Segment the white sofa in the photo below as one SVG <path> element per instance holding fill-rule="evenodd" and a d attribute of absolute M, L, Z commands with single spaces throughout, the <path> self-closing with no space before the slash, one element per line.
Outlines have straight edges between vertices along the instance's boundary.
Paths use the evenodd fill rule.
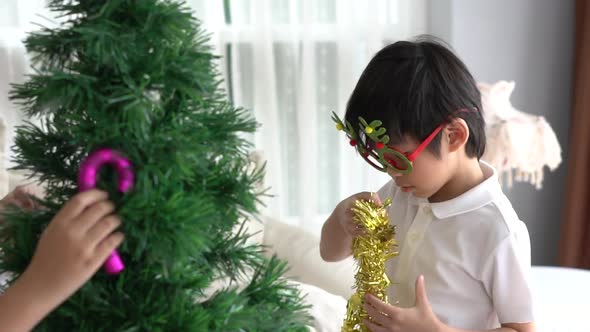
<path fill-rule="evenodd" d="M 290 267 L 287 277 L 293 280 L 305 296 L 305 301 L 311 305 L 310 313 L 314 319 L 312 331 L 331 332 L 340 331 L 340 327 L 345 314 L 346 300 L 352 292 L 354 269 L 354 262 L 350 259 L 336 263 L 324 263 L 319 256 L 319 238 L 299 228 L 271 220 L 267 220 L 263 223 L 250 225 L 251 230 L 261 230 L 252 240 L 265 244 L 267 256 L 275 254 L 289 263 Z M 535 297 L 535 307 L 537 326 L 537 332 L 590 332 L 590 271 L 555 267 L 534 266 L 532 276 L 532 285 Z"/>
<path fill-rule="evenodd" d="M 317 329 L 323 331 L 339 331 L 340 317 L 344 317 L 346 303 L 345 299 L 352 293 L 354 270 L 354 262 L 350 259 L 337 263 L 324 263 L 319 256 L 319 239 L 301 229 L 271 220 L 266 221 L 262 243 L 269 247 L 269 253 L 273 253 L 289 262 L 291 268 L 289 276 L 303 283 L 317 287 L 321 293 L 313 293 L 310 298 L 315 301 L 313 310 Z M 533 266 L 531 280 L 533 290 L 537 332 L 590 332 L 590 271 L 586 270 L 543 266 Z M 330 316 L 336 318 L 336 322 L 326 321 Z M 335 310 L 331 315 L 327 310 Z"/>

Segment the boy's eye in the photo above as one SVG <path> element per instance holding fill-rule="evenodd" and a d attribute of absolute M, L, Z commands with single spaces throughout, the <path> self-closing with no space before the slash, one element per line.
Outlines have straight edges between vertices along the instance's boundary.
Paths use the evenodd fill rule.
<path fill-rule="evenodd" d="M 386 161 L 392 166 L 395 168 L 402 170 L 407 168 L 407 160 L 396 154 L 390 153 L 385 153 L 383 156 Z"/>

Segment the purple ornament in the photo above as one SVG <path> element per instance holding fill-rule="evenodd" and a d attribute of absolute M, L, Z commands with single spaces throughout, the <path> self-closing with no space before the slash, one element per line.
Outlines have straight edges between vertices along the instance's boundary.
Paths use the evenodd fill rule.
<path fill-rule="evenodd" d="M 78 176 L 78 185 L 80 191 L 85 191 L 94 188 L 96 185 L 98 173 L 101 167 L 105 165 L 109 165 L 115 168 L 118 176 L 118 190 L 124 193 L 128 191 L 132 188 L 134 180 L 134 175 L 130 161 L 117 151 L 107 148 L 101 148 L 91 153 L 81 164 Z M 115 275 L 119 273 L 124 269 L 124 265 L 116 250 L 114 250 L 103 265 L 107 274 Z"/>

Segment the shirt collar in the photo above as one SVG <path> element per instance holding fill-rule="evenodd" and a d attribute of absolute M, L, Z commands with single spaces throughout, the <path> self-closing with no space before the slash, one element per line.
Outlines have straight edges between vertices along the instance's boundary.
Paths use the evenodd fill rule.
<path fill-rule="evenodd" d="M 486 178 L 483 182 L 472 188 L 466 192 L 452 199 L 443 202 L 431 203 L 426 198 L 420 198 L 410 195 L 410 201 L 417 205 L 425 205 L 430 206 L 434 215 L 439 219 L 443 219 L 448 218 L 472 211 L 476 210 L 494 201 L 502 192 L 497 173 L 493 167 L 484 161 L 480 161 L 481 167 Z"/>

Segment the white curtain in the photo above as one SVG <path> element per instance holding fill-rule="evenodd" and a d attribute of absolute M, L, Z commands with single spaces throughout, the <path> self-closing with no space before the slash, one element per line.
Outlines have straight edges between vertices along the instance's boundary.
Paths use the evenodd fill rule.
<path fill-rule="evenodd" d="M 11 88 L 10 83 L 22 83 L 26 73 L 30 73 L 30 64 L 22 41 L 26 36 L 26 32 L 40 28 L 37 24 L 48 26 L 55 25 L 55 20 L 51 19 L 51 15 L 46 6 L 47 0 L 0 0 L 0 113 L 7 126 L 7 140 L 3 142 L 5 149 L 9 149 L 12 144 L 14 132 L 14 126 L 22 123 L 24 115 L 16 106 L 9 101 L 8 94 Z M 10 167 L 9 156 L 3 156 L 3 160 Z"/>
<path fill-rule="evenodd" d="M 261 151 L 267 161 L 266 183 L 273 197 L 266 200 L 265 214 L 285 222 L 298 225 L 317 233 L 325 219 L 340 200 L 358 191 L 375 191 L 388 179 L 387 175 L 375 171 L 362 160 L 348 144 L 342 132 L 337 132 L 330 118 L 332 110 L 342 116 L 349 96 L 362 70 L 374 53 L 387 44 L 425 32 L 426 15 L 425 0 L 190 0 L 187 3 L 211 34 L 211 43 L 216 53 L 222 56 L 218 66 L 224 76 L 228 93 L 234 104 L 251 110 L 262 127 L 252 138 L 256 150 Z M 45 7 L 47 0 L 1 0 L 0 5 L 0 64 L 4 70 L 0 71 L 0 109 L 10 128 L 21 122 L 23 115 L 8 100 L 9 82 L 22 82 L 29 66 L 22 41 L 26 32 L 37 28 L 32 22 L 51 24 L 47 18 L 52 17 Z"/>
<path fill-rule="evenodd" d="M 343 117 L 347 100 L 364 68 L 372 56 L 385 45 L 401 39 L 405 39 L 425 32 L 426 12 L 425 1 L 405 0 L 381 0 L 371 1 L 349 0 L 191 0 L 190 4 L 195 14 L 212 34 L 211 40 L 216 52 L 223 56 L 219 66 L 225 76 L 227 88 L 234 103 L 251 110 L 262 126 L 253 139 L 257 150 L 262 151 L 267 162 L 266 184 L 275 196 L 267 200 L 268 207 L 264 213 L 284 222 L 299 225 L 315 233 L 319 232 L 322 224 L 340 200 L 360 191 L 375 191 L 389 179 L 386 174 L 377 172 L 365 163 L 348 144 L 343 133 L 336 131 L 330 117 L 332 110 Z"/>

